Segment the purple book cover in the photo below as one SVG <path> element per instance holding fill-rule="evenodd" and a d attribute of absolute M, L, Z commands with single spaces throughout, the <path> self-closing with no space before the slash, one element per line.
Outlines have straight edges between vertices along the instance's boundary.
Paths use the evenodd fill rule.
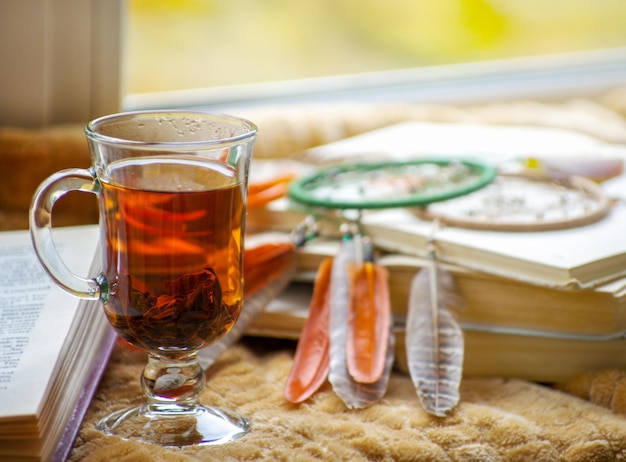
<path fill-rule="evenodd" d="M 107 332 L 104 338 L 100 349 L 95 359 L 93 367 L 86 381 L 85 386 L 74 411 L 66 426 L 65 431 L 57 447 L 57 449 L 52 460 L 55 462 L 62 462 L 66 460 L 68 456 L 88 408 L 101 379 L 108 362 L 109 357 L 116 342 L 117 336 L 113 328 L 108 327 Z"/>

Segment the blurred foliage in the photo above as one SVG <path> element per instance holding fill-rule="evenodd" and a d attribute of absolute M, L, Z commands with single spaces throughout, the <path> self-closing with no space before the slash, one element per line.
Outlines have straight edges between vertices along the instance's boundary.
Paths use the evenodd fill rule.
<path fill-rule="evenodd" d="M 135 93 L 305 78 L 433 65 L 626 46 L 626 0 L 401 0 L 129 0 L 124 69 L 127 93 Z"/>

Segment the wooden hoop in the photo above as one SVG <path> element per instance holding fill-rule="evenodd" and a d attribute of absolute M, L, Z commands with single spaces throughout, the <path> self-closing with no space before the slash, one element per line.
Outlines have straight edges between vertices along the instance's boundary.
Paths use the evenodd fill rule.
<path fill-rule="evenodd" d="M 568 218 L 543 220 L 538 218 L 532 222 L 506 221 L 506 217 L 497 221 L 491 218 L 475 214 L 464 217 L 452 216 L 440 210 L 460 199 L 456 199 L 427 206 L 410 209 L 420 218 L 430 220 L 438 220 L 446 225 L 479 230 L 507 231 L 514 232 L 545 231 L 573 228 L 588 225 L 600 220 L 608 214 L 611 208 L 611 201 L 599 185 L 585 177 L 573 176 L 558 181 L 535 175 L 524 174 L 508 175 L 501 174 L 498 178 L 502 179 L 513 178 L 534 183 L 552 184 L 556 187 L 562 187 L 581 192 L 595 206 L 581 215 Z M 490 193 L 488 187 L 471 194 L 476 196 Z M 440 211 L 434 212 L 435 206 Z"/>

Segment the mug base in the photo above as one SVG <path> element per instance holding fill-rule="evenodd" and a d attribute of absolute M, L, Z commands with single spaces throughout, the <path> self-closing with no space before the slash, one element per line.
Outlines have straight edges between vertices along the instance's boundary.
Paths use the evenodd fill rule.
<path fill-rule="evenodd" d="M 101 419 L 96 425 L 97 429 L 108 435 L 114 435 L 123 439 L 140 441 L 168 447 L 177 447 L 197 445 L 212 445 L 222 444 L 239 439 L 251 430 L 249 420 L 233 412 L 220 409 L 214 407 L 195 404 L 190 406 L 177 404 L 145 404 L 129 409 L 124 409 L 113 413 Z"/>

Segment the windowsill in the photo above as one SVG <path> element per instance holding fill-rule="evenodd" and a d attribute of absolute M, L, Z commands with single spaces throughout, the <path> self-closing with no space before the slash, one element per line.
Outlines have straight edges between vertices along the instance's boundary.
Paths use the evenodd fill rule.
<path fill-rule="evenodd" d="M 575 96 L 586 96 L 602 92 L 626 83 L 626 48 L 548 56 L 408 69 L 322 78 L 154 93 L 127 95 L 122 102 L 122 109 L 127 110 L 185 107 L 191 107 L 218 110 L 252 106 L 314 102 L 325 103 L 344 101 L 387 102 L 400 101 L 404 102 L 468 104 L 487 101 L 529 98 L 552 101 Z"/>

